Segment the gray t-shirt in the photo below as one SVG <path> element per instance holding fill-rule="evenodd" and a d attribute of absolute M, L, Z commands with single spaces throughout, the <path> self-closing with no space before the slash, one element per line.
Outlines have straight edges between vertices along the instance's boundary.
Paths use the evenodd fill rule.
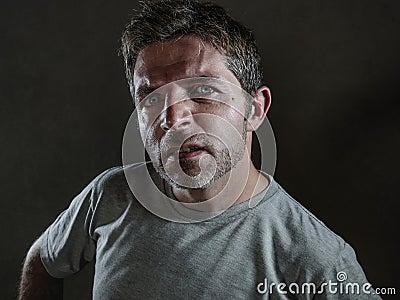
<path fill-rule="evenodd" d="M 144 208 L 135 198 L 127 184 L 122 166 L 104 172 L 97 177 L 73 200 L 68 209 L 61 213 L 51 226 L 45 231 L 41 252 L 42 261 L 50 274 L 55 277 L 65 277 L 80 270 L 85 263 L 96 258 L 93 292 L 94 299 L 308 299 L 381 299 L 376 296 L 363 294 L 361 289 L 374 292 L 362 285 L 368 282 L 351 247 L 290 196 L 269 176 L 270 183 L 267 189 L 251 200 L 257 200 L 254 207 L 247 201 L 231 207 L 216 217 L 197 223 L 178 223 L 159 218 Z M 345 283 L 358 283 L 361 295 L 346 294 Z M 354 290 L 348 287 L 347 292 Z"/>

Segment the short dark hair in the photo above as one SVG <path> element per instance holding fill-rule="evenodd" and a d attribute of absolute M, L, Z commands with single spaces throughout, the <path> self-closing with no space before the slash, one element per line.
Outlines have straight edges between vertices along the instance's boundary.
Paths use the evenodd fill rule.
<path fill-rule="evenodd" d="M 231 18 L 221 6 L 208 2 L 202 2 L 195 0 L 162 0 L 160 1 L 140 1 L 141 11 L 133 17 L 123 33 L 122 40 L 122 53 L 124 58 L 126 75 L 129 85 L 133 87 L 133 72 L 138 54 L 147 46 L 151 44 L 168 40 L 177 37 L 189 35 L 193 35 L 210 44 L 223 54 L 226 59 L 225 63 L 227 67 L 236 77 L 245 91 L 253 96 L 256 90 L 262 85 L 263 77 L 260 56 L 253 33 L 243 25 Z"/>

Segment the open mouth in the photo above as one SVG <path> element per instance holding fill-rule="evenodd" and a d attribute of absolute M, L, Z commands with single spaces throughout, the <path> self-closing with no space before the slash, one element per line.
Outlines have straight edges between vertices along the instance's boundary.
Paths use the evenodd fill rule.
<path fill-rule="evenodd" d="M 185 145 L 181 147 L 179 151 L 179 159 L 183 159 L 194 158 L 196 157 L 204 154 L 208 152 L 203 148 L 198 146 L 191 145 L 189 146 L 185 146 Z"/>

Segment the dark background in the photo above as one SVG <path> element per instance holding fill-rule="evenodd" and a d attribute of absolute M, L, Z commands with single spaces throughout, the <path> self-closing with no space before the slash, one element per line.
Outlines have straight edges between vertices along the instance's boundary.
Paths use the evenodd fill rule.
<path fill-rule="evenodd" d="M 395 286 L 400 293 L 398 216 L 399 210 L 398 176 L 400 145 L 399 140 L 400 2 L 395 0 L 358 1 L 354 0 L 324 1 L 271 0 L 267 1 L 227 1 L 216 1 L 223 5 L 238 19 L 254 30 L 262 52 L 266 83 L 272 89 L 273 101 L 269 116 L 277 141 L 278 158 L 275 178 L 286 190 L 353 246 L 370 282 L 377 287 Z M 37 1 L 1 1 L 0 93 L 1 185 L 1 299 L 14 299 L 22 261 L 31 243 L 54 219 L 89 181 L 104 169 L 121 164 L 121 145 L 123 132 L 132 107 L 123 69 L 122 58 L 117 56 L 120 35 L 137 5 L 136 1 Z M 66 280 L 66 299 L 86 299 L 90 297 L 90 273 L 93 266 Z"/>

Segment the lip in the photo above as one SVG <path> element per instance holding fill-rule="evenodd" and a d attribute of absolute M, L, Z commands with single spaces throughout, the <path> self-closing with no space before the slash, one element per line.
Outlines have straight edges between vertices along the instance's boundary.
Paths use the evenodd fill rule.
<path fill-rule="evenodd" d="M 195 159 L 209 152 L 203 149 L 200 149 L 195 151 L 187 153 L 179 153 L 179 160 Z"/>
<path fill-rule="evenodd" d="M 168 157 L 172 157 L 178 154 L 178 158 L 181 159 L 187 159 L 196 158 L 196 157 L 204 154 L 209 152 L 205 146 L 199 144 L 193 143 L 184 143 L 179 147 L 174 145 L 169 148 L 166 152 L 166 156 Z M 194 147 L 199 149 L 198 150 L 191 152 L 181 152 L 180 153 L 181 149 L 188 148 L 190 147 Z"/>
<path fill-rule="evenodd" d="M 182 149 L 187 148 L 197 148 L 199 149 L 191 152 L 179 152 L 179 160 L 180 159 L 193 159 L 204 154 L 208 153 L 208 152 L 204 146 L 198 144 L 192 143 L 185 143 L 180 147 L 179 151 Z"/>

